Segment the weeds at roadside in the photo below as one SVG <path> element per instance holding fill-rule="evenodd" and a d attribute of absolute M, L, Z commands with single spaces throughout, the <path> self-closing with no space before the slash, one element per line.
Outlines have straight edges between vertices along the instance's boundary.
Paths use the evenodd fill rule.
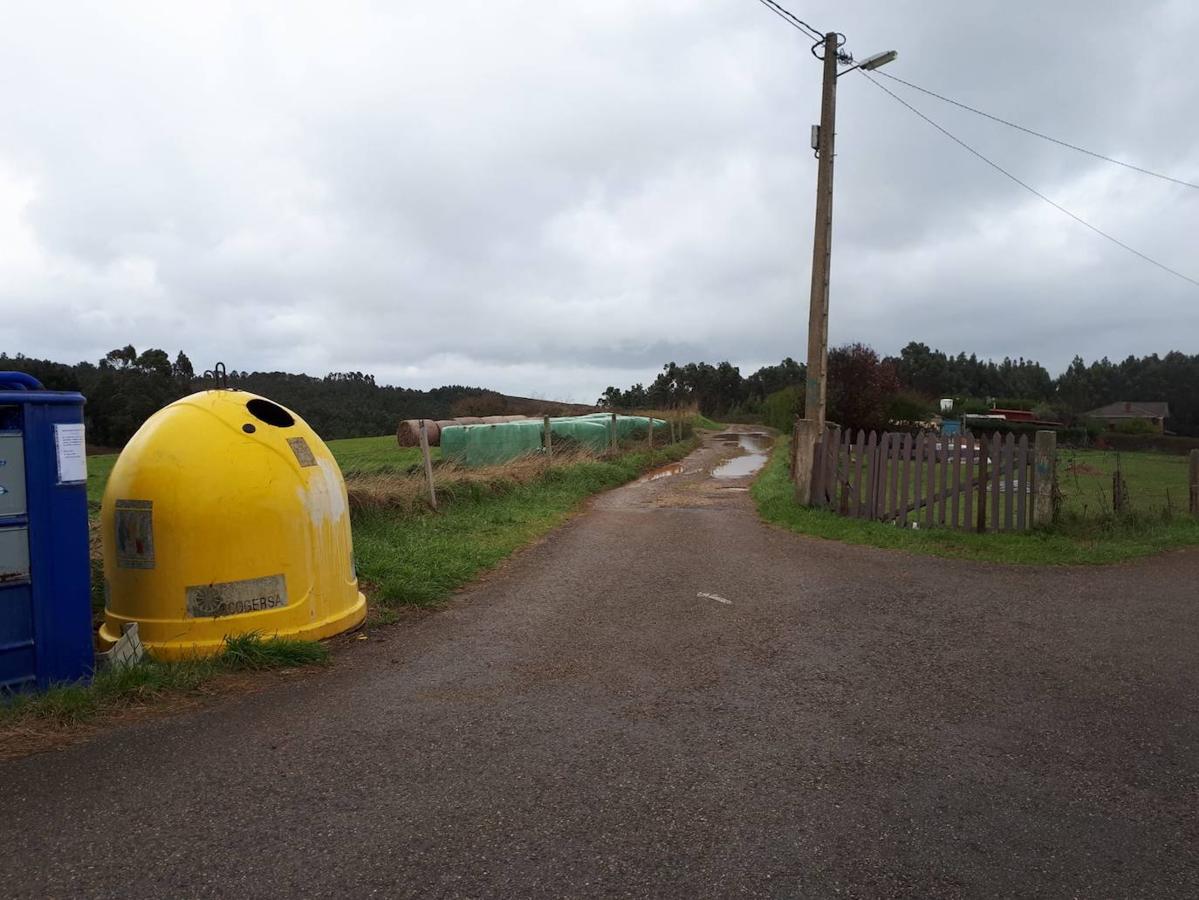
<path fill-rule="evenodd" d="M 101 714 L 127 708 L 169 696 L 206 694 L 206 686 L 218 675 L 238 672 L 303 667 L 326 663 L 329 658 L 329 649 L 319 642 L 287 638 L 265 638 L 256 633 L 227 638 L 224 652 L 213 657 L 167 662 L 145 659 L 133 666 L 100 670 L 91 682 L 57 685 L 42 693 L 14 695 L 6 699 L 0 697 L 0 726 L 5 732 L 24 723 L 38 722 L 45 725 L 64 726 L 81 724 Z"/>
<path fill-rule="evenodd" d="M 225 667 L 231 670 L 262 670 L 280 668 L 292 668 L 328 663 L 331 654 L 325 645 L 317 641 L 280 637 L 265 639 L 257 631 L 245 634 L 226 637 L 224 651 L 219 659 Z"/>

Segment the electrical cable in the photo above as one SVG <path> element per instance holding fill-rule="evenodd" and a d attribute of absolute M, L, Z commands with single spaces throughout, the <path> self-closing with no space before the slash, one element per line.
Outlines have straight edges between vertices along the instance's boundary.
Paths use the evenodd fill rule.
<path fill-rule="evenodd" d="M 798 29 L 802 30 L 806 30 L 809 35 L 820 41 L 824 41 L 825 36 L 815 28 L 794 15 L 773 0 L 758 0 L 761 3 L 789 24 Z"/>
<path fill-rule="evenodd" d="M 956 136 L 870 76 L 867 72 L 859 70 L 865 78 L 920 118 L 973 155 L 1018 185 L 1093 232 L 1149 263 L 1199 288 L 1199 281 L 1156 260 L 1091 224 L 1081 217 L 1062 206 L 1011 173 Z"/>
<path fill-rule="evenodd" d="M 907 81 L 901 78 L 880 70 L 878 74 L 947 103 L 1028 134 L 1088 155 L 1098 159 L 1176 184 L 1199 190 L 1199 184 L 1190 182 L 1150 170 L 1098 153 L 1007 120 Z"/>

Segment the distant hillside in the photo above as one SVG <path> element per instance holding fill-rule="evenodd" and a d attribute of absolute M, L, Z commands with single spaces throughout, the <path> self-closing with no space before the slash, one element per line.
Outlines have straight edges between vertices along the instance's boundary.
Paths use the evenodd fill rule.
<path fill-rule="evenodd" d="M 503 414 L 539 416 L 537 415 L 578 415 L 597 411 L 598 407 L 591 405 L 545 400 L 506 395 L 499 395 L 503 398 L 505 409 Z"/>
<path fill-rule="evenodd" d="M 417 418 L 445 419 L 455 415 L 485 415 L 498 406 L 498 414 L 544 415 L 591 411 L 595 407 L 518 397 L 510 397 L 479 387 L 448 385 L 426 391 L 376 384 L 374 376 L 360 372 L 330 373 L 322 378 L 282 372 L 229 371 L 228 386 L 260 394 L 293 409 L 326 439 L 393 434 L 400 419 Z M 112 351 L 95 364 L 83 362 L 72 365 L 0 352 L 0 369 L 29 373 L 51 389 L 80 391 L 87 399 L 85 418 L 89 444 L 115 448 L 123 445 L 152 413 L 180 397 L 215 385 L 215 381 L 196 372 L 186 354 L 180 351 L 173 362 L 163 350 L 151 349 L 139 353 L 131 346 Z M 488 412 L 473 412 L 486 406 Z"/>

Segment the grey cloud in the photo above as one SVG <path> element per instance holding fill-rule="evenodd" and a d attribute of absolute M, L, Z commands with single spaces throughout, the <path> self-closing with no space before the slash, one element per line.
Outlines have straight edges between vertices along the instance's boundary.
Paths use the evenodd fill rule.
<path fill-rule="evenodd" d="M 753 1 L 627 3 L 490 3 L 273 13 L 145 4 L 85 11 L 26 6 L 0 40 L 0 347 L 70 360 L 96 357 L 119 343 L 186 349 L 199 364 L 222 358 L 237 368 L 360 369 L 408 386 L 479 382 L 514 392 L 590 400 L 607 385 L 651 380 L 666 360 L 729 359 L 746 369 L 804 352 L 815 168 L 807 127 L 818 118 L 819 72 L 804 38 Z M 1056 368 L 1073 356 L 1192 349 L 1199 327 L 1195 289 L 1090 234 L 987 169 L 855 74 L 840 84 L 831 332 L 835 341 L 862 340 L 890 353 L 912 338 L 983 354 L 1033 356 Z M 1028 125 L 1149 166 L 1199 178 L 1198 84 L 1166 60 L 1186 57 L 1199 15 L 1187 2 L 1100 3 L 794 3 L 808 21 L 845 32 L 854 53 L 899 48 L 894 73 Z M 888 87 L 1038 188 L 1129 243 L 1185 271 L 1199 230 L 1199 192 L 1163 185 L 985 122 L 882 79 Z"/>

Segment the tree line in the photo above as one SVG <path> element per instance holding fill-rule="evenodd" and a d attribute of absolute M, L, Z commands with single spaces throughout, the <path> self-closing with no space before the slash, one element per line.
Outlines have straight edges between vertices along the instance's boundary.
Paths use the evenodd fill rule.
<path fill-rule="evenodd" d="M 79 391 L 88 399 L 84 411 L 88 440 L 91 445 L 116 448 L 122 446 L 150 415 L 175 400 L 216 383 L 197 371 L 186 354 L 180 350 L 173 361 L 165 351 L 155 348 L 139 352 L 132 346 L 114 349 L 95 363 L 68 364 L 0 352 L 0 370 L 17 370 L 34 376 L 49 389 Z M 394 431 L 400 418 L 446 419 L 457 413 L 455 406 L 485 400 L 495 406 L 498 394 L 476 387 L 449 385 L 426 391 L 377 384 L 373 375 L 357 372 L 336 372 L 320 377 L 282 372 L 253 372 L 232 370 L 228 372 L 228 386 L 263 395 L 295 411 L 326 439 L 388 434 Z"/>
<path fill-rule="evenodd" d="M 951 355 L 913 340 L 895 356 L 881 357 L 871 348 L 861 343 L 832 348 L 829 354 L 828 419 L 848 427 L 878 429 L 913 423 L 935 414 L 940 398 L 955 398 L 959 409 L 980 413 L 990 405 L 1031 409 L 1042 419 L 1077 425 L 1089 410 L 1118 401 L 1166 401 L 1170 407 L 1169 429 L 1183 435 L 1199 436 L 1199 356 L 1174 351 L 1164 355 L 1130 356 L 1117 364 L 1106 358 L 1088 363 L 1077 355 L 1065 372 L 1054 378 L 1040 362 L 1021 358 L 996 361 L 962 353 Z M 665 408 L 694 404 L 706 415 L 716 417 L 761 416 L 770 424 L 786 426 L 795 415 L 803 415 L 806 373 L 805 365 L 787 357 L 780 364 L 763 367 L 746 377 L 731 363 L 668 363 L 649 386 L 635 384 L 625 390 L 609 386 L 597 402 L 607 408 Z"/>
<path fill-rule="evenodd" d="M 1038 362 L 1024 359 L 982 360 L 973 354 L 949 354 L 912 341 L 897 356 L 883 357 L 865 344 L 850 344 L 829 350 L 828 418 L 848 427 L 881 429 L 919 422 L 936 413 L 938 398 L 953 397 L 966 411 L 983 411 L 989 402 L 1032 409 L 1042 418 L 1074 425 L 1088 410 L 1117 401 L 1167 401 L 1171 411 L 1168 427 L 1179 434 L 1199 436 L 1199 356 L 1176 352 L 1128 357 L 1117 364 L 1106 358 L 1088 363 L 1078 356 L 1056 379 Z M 511 407 L 516 401 L 480 387 L 449 385 L 426 391 L 377 384 L 372 374 L 339 371 L 320 377 L 282 372 L 232 371 L 228 373 L 230 386 L 266 396 L 296 411 L 326 439 L 388 434 L 402 418 L 444 418 L 528 410 Z M 129 345 L 111 351 L 98 361 L 69 364 L 0 352 L 0 370 L 26 371 L 52 389 L 78 391 L 86 395 L 85 418 L 90 444 L 120 448 L 150 415 L 168 403 L 215 383 L 196 370 L 184 351 L 172 358 L 160 348 L 139 351 Z M 708 417 L 754 416 L 784 429 L 803 410 L 806 366 L 789 357 L 745 376 L 731 363 L 667 363 L 648 386 L 637 383 L 624 390 L 609 386 L 596 403 L 610 409 L 661 409 L 695 405 Z"/>

